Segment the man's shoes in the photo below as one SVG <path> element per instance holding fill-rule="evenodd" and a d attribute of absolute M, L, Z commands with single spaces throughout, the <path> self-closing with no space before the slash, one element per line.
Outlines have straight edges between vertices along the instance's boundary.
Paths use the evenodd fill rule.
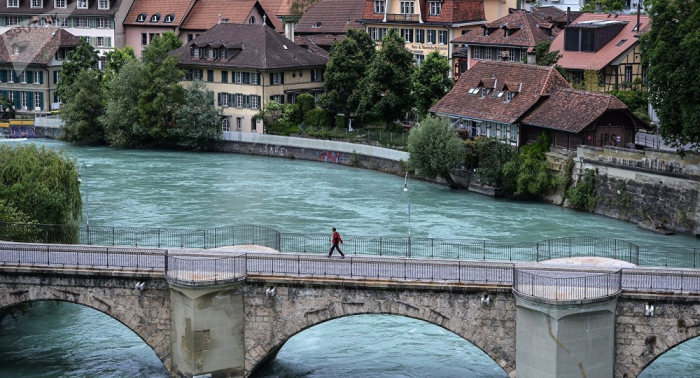
<path fill-rule="evenodd" d="M 346 257 L 343 255 L 342 254 L 341 259 L 344 259 Z"/>

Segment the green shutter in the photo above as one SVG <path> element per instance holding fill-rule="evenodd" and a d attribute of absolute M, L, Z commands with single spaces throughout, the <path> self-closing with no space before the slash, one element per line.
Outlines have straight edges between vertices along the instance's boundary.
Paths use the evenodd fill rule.
<path fill-rule="evenodd" d="M 25 92 L 27 97 L 27 109 L 31 111 L 32 110 L 34 109 L 34 92 Z"/>
<path fill-rule="evenodd" d="M 0 82 L 7 82 L 7 79 L 6 70 L 0 70 Z"/>
<path fill-rule="evenodd" d="M 39 102 L 40 100 L 39 106 L 42 110 L 42 112 L 45 108 L 44 107 L 44 94 L 43 92 L 39 92 Z M 40 78 L 41 80 L 41 75 Z"/>
<path fill-rule="evenodd" d="M 58 71 L 53 71 L 53 83 L 56 84 L 58 83 Z"/>
<path fill-rule="evenodd" d="M 20 91 L 14 91 L 14 103 L 15 109 L 20 109 L 21 101 L 20 95 L 21 96 Z"/>
<path fill-rule="evenodd" d="M 281 72 L 280 75 L 280 84 L 284 84 L 284 72 Z"/>
<path fill-rule="evenodd" d="M 106 40 L 106 47 L 112 47 L 112 38 L 110 37 L 106 37 L 105 42 Z"/>
<path fill-rule="evenodd" d="M 39 71 L 39 84 L 44 84 L 43 77 L 43 71 Z"/>
<path fill-rule="evenodd" d="M 89 18 L 89 27 L 92 28 L 96 28 L 97 26 L 97 19 L 95 18 Z"/>
<path fill-rule="evenodd" d="M 25 73 L 26 71 L 27 79 L 27 83 L 32 85 L 34 77 L 34 71 L 26 70 Z"/>

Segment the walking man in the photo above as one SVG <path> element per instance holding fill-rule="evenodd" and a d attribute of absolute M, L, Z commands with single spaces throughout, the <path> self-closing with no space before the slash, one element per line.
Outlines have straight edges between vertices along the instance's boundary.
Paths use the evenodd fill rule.
<path fill-rule="evenodd" d="M 343 241 L 339 233 L 337 232 L 335 227 L 333 227 L 332 230 L 333 231 L 332 238 L 332 246 L 329 251 L 328 257 L 332 257 L 331 256 L 335 248 L 340 253 L 341 259 L 345 258 L 343 253 L 339 247 L 339 243 L 343 244 Z"/>

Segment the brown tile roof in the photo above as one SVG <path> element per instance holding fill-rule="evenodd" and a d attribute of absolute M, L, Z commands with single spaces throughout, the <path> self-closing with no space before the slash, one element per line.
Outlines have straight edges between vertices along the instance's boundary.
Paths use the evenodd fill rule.
<path fill-rule="evenodd" d="M 277 30 L 283 33 L 284 29 L 284 24 L 280 18 L 282 16 L 286 16 L 291 14 L 291 10 L 292 0 L 260 0 L 260 3 L 265 10 L 268 16 Z"/>
<path fill-rule="evenodd" d="M 623 21 L 627 23 L 621 32 L 602 48 L 597 53 L 573 51 L 564 51 L 564 45 L 565 31 L 561 33 L 557 37 L 553 42 L 550 51 L 558 50 L 562 55 L 558 62 L 561 67 L 569 69 L 594 70 L 601 70 L 630 49 L 639 43 L 638 36 L 640 33 L 632 30 L 636 27 L 637 15 L 614 15 L 610 17 L 606 14 L 585 13 L 570 25 L 574 26 L 583 22 L 596 20 L 603 21 Z M 648 16 L 640 16 L 642 32 L 650 24 L 650 20 Z M 618 45 L 625 38 L 625 42 Z"/>
<path fill-rule="evenodd" d="M 555 89 L 551 96 L 522 120 L 523 124 L 576 133 L 580 132 L 593 123 L 606 112 L 612 110 L 628 110 L 627 106 L 614 96 L 609 94 L 597 93 L 564 88 Z"/>
<path fill-rule="evenodd" d="M 541 7 L 533 7 L 531 11 L 533 15 L 547 21 L 557 24 L 561 25 L 565 25 L 567 20 L 567 12 L 556 7 L 550 6 L 545 6 Z M 581 15 L 585 12 L 574 11 L 570 11 L 570 21 L 573 22 Z"/>
<path fill-rule="evenodd" d="M 195 4 L 190 12 L 186 16 L 180 27 L 181 29 L 190 30 L 208 30 L 219 22 L 219 15 L 222 19 L 228 19 L 228 22 L 240 24 L 247 23 L 249 14 L 257 5 L 261 11 L 262 9 L 257 0 L 198 0 Z"/>
<path fill-rule="evenodd" d="M 45 65 L 49 64 L 60 47 L 74 47 L 79 45 L 79 38 L 60 28 L 50 28 L 46 27 L 36 28 L 15 27 L 0 35 L 0 63 L 25 64 L 30 64 Z M 13 46 L 20 46 L 20 54 L 13 54 Z"/>
<path fill-rule="evenodd" d="M 98 9 L 98 1 L 88 1 L 88 9 L 77 9 L 77 0 L 67 0 L 66 8 L 54 8 L 54 0 L 43 0 L 43 8 L 32 8 L 30 0 L 19 0 L 19 7 L 7 7 L 7 1 L 0 1 L 0 13 L 5 14 L 41 15 L 63 15 L 88 16 L 92 15 L 99 16 L 105 16 L 114 15 L 121 5 L 121 0 L 110 0 L 110 8 L 105 10 Z"/>
<path fill-rule="evenodd" d="M 123 23 L 125 25 L 148 26 L 171 27 L 178 27 L 182 22 L 194 4 L 196 0 L 134 0 L 134 1 Z M 151 16 L 158 13 L 162 15 L 159 22 L 154 23 L 150 22 Z M 165 17 L 170 14 L 174 14 L 174 21 L 171 23 L 164 23 Z M 136 22 L 137 17 L 142 13 L 146 15 L 146 22 Z"/>
<path fill-rule="evenodd" d="M 363 25 L 356 21 L 362 17 L 365 0 L 322 0 L 308 9 L 300 19 L 295 28 L 295 33 L 304 34 L 345 34 L 349 28 L 363 29 Z M 319 27 L 315 26 L 320 23 Z"/>
<path fill-rule="evenodd" d="M 433 16 L 429 15 L 429 6 L 427 1 L 420 1 L 422 20 L 428 24 L 449 24 L 484 21 L 485 15 L 483 0 L 443 0 L 441 7 L 441 14 Z M 374 13 L 374 0 L 365 0 L 364 10 L 362 17 L 363 21 L 377 20 L 382 21 L 385 15 Z"/>
<path fill-rule="evenodd" d="M 317 54 L 321 56 L 326 58 L 330 58 L 329 52 L 333 42 L 336 41 L 341 41 L 344 39 L 344 35 L 295 35 L 295 43 L 300 45 Z"/>
<path fill-rule="evenodd" d="M 544 97 L 549 96 L 555 88 L 570 88 L 570 86 L 554 67 L 548 67 L 525 64 L 517 62 L 480 61 L 461 76 L 451 91 L 441 99 L 429 111 L 438 114 L 457 116 L 473 119 L 509 123 L 514 123 L 523 116 Z M 484 99 L 478 94 L 469 94 L 470 89 L 477 87 L 483 82 L 491 83 L 498 90 L 505 90 L 504 84 L 511 92 L 517 92 L 510 102 L 505 102 L 505 97 L 494 97 L 492 90 Z"/>
<path fill-rule="evenodd" d="M 495 21 L 474 29 L 454 39 L 451 43 L 461 43 L 473 45 L 521 46 L 526 47 L 535 47 L 539 42 L 546 41 L 550 41 L 553 39 L 541 28 L 546 26 L 551 28 L 550 24 L 526 11 L 520 10 L 512 13 Z M 504 36 L 507 30 L 513 33 L 507 37 Z M 485 35 L 485 29 L 491 29 L 489 34 Z M 553 29 L 553 34 L 558 33 L 558 29 Z"/>
<path fill-rule="evenodd" d="M 193 40 L 176 50 L 171 54 L 178 56 L 181 65 L 186 66 L 221 67 L 270 70 L 293 68 L 325 66 L 327 59 L 312 52 L 290 41 L 270 27 L 258 25 L 225 23 L 216 25 Z M 227 59 L 199 59 L 191 56 L 191 46 L 198 46 L 203 47 L 209 45 L 228 45 L 239 52 Z"/>

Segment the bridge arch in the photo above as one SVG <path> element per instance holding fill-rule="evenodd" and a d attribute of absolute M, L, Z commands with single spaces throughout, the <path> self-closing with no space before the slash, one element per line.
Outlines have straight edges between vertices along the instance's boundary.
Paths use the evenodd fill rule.
<path fill-rule="evenodd" d="M 396 315 L 423 321 L 440 327 L 459 336 L 481 350 L 511 376 L 515 374 L 515 301 L 508 291 L 476 290 L 458 289 L 451 292 L 438 291 L 422 286 L 412 289 L 394 289 L 390 287 L 327 285 L 299 284 L 275 285 L 275 296 L 266 296 L 265 291 L 272 283 L 246 285 L 245 344 L 246 375 L 250 374 L 266 362 L 274 358 L 285 343 L 293 336 L 307 329 L 328 321 L 354 315 Z M 482 305 L 482 297 L 489 295 L 489 306 Z"/>
<path fill-rule="evenodd" d="M 149 280 L 146 286 L 151 288 L 152 293 L 142 292 L 134 289 L 136 283 L 145 281 L 141 278 L 123 279 L 89 279 L 46 277 L 44 284 L 38 285 L 30 280 L 19 279 L 16 283 L 0 282 L 0 290 L 9 294 L 0 297 L 0 309 L 6 309 L 29 302 L 50 301 L 67 302 L 87 307 L 102 313 L 114 319 L 132 331 L 150 347 L 169 371 L 171 361 L 169 311 L 169 292 L 164 280 Z"/>

